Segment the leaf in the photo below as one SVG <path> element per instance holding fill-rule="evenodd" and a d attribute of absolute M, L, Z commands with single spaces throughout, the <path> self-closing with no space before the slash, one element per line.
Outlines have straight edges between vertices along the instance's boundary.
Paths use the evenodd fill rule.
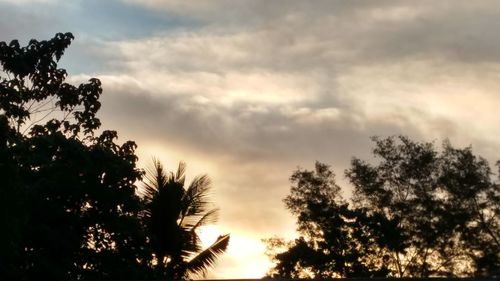
<path fill-rule="evenodd" d="M 192 274 L 198 274 L 205 275 L 208 268 L 214 266 L 215 261 L 219 256 L 225 252 L 229 244 L 230 234 L 225 234 L 227 235 L 222 235 L 218 237 L 216 241 L 209 247 L 200 253 L 192 259 L 187 263 L 187 271 Z"/>

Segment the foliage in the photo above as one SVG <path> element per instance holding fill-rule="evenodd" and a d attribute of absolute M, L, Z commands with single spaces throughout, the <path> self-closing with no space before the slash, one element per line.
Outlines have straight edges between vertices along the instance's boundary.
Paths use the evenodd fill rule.
<path fill-rule="evenodd" d="M 166 173 L 161 163 L 155 159 L 153 168 L 146 175 L 144 194 L 145 208 L 143 214 L 143 218 L 149 238 L 149 243 L 154 255 L 150 265 L 155 268 L 159 277 L 170 279 L 179 279 L 194 275 L 204 274 L 208 268 L 213 265 L 217 257 L 226 250 L 229 242 L 229 235 L 221 235 L 208 249 L 202 249 L 201 241 L 197 232 L 204 225 L 216 222 L 218 209 L 210 208 L 209 193 L 211 186 L 210 180 L 206 175 L 195 177 L 189 186 L 185 190 L 185 163 L 180 163 L 177 172 Z"/>
<path fill-rule="evenodd" d="M 354 158 L 346 175 L 354 187 L 354 195 L 350 205 L 340 197 L 340 188 L 335 183 L 333 172 L 325 164 L 317 163 L 314 171 L 296 170 L 291 177 L 292 186 L 290 195 L 285 198 L 285 205 L 297 219 L 299 238 L 291 243 L 277 238 L 268 240 L 270 255 L 277 265 L 269 272 L 272 277 L 294 278 L 307 276 L 312 277 L 391 276 L 404 277 L 455 276 L 498 276 L 500 265 L 500 187 L 492 178 L 492 172 L 486 160 L 473 154 L 471 148 L 455 149 L 446 141 L 440 151 L 431 143 L 418 143 L 404 137 L 384 139 L 374 138 L 375 146 L 373 152 L 379 161 L 368 162 Z"/>
<path fill-rule="evenodd" d="M 365 210 L 350 208 L 347 202 L 340 196 L 340 188 L 335 182 L 334 174 L 327 165 L 317 162 L 314 171 L 300 170 L 295 171 L 291 177 L 292 186 L 290 194 L 284 200 L 287 207 L 297 219 L 299 238 L 292 242 L 288 242 L 278 239 L 268 240 L 270 253 L 277 265 L 270 271 L 270 277 L 297 278 L 368 277 L 385 277 L 388 273 L 385 263 L 387 257 L 388 249 L 399 249 L 402 240 L 396 227 L 397 222 L 393 220 L 388 220 L 377 214 L 368 214 Z M 285 247 L 286 251 L 278 253 L 277 249 Z"/>
<path fill-rule="evenodd" d="M 355 188 L 355 200 L 357 205 L 382 213 L 389 218 L 397 217 L 400 221 L 400 227 L 407 238 L 408 246 L 403 253 L 395 253 L 390 261 L 399 276 L 411 276 L 416 277 L 456 275 L 461 276 L 469 276 L 473 275 L 488 276 L 498 275 L 500 266 L 500 208 L 500 187 L 492 180 L 490 167 L 486 160 L 473 154 L 471 148 L 457 149 L 452 147 L 449 142 L 444 142 L 442 150 L 438 151 L 432 143 L 417 143 L 405 137 L 398 138 L 374 139 L 376 146 L 373 153 L 380 161 L 375 165 L 354 158 L 351 167 L 346 173 Z"/>
<path fill-rule="evenodd" d="M 135 193 L 134 183 L 141 178 L 141 172 L 136 168 L 135 143 L 129 142 L 119 145 L 115 143 L 117 136 L 115 131 L 104 131 L 96 136 L 100 123 L 96 115 L 100 105 L 98 99 L 102 92 L 100 81 L 94 78 L 76 87 L 65 82 L 67 75 L 66 71 L 57 67 L 57 63 L 73 39 L 73 34 L 58 34 L 48 41 L 31 40 L 27 47 L 21 47 L 15 39 L 9 44 L 0 41 L 0 62 L 2 67 L 0 73 L 0 169 L 3 180 L 0 190 L 2 233 L 0 239 L 0 278 L 7 280 L 32 280 L 41 276 L 50 280 L 115 279 L 131 278 L 141 271 L 139 260 L 145 243 L 137 217 L 141 203 Z"/>

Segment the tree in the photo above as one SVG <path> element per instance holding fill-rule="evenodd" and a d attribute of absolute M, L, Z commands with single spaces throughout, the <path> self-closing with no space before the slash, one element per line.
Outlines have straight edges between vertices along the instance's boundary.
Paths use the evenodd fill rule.
<path fill-rule="evenodd" d="M 281 239 L 273 239 L 267 240 L 270 254 L 276 264 L 269 274 L 271 277 L 292 278 L 373 277 L 384 277 L 389 273 L 385 263 L 389 249 L 397 250 L 401 247 L 402 239 L 397 228 L 397 221 L 387 219 L 377 213 L 369 214 L 366 210 L 350 208 L 348 203 L 340 196 L 340 188 L 336 183 L 334 174 L 327 165 L 317 162 L 314 171 L 297 169 L 290 178 L 292 184 L 291 191 L 284 201 L 286 206 L 297 219 L 299 238 L 292 242 L 286 242 Z M 285 252 L 279 249 L 285 247 Z"/>
<path fill-rule="evenodd" d="M 396 277 L 469 276 L 491 277 L 500 275 L 500 192 L 499 183 L 494 181 L 489 164 L 485 159 L 474 155 L 470 147 L 459 149 L 453 147 L 447 140 L 439 151 L 433 143 L 416 142 L 401 136 L 382 139 L 374 138 L 375 146 L 373 153 L 376 159 L 369 162 L 354 158 L 345 174 L 354 187 L 354 194 L 350 205 L 340 197 L 340 188 L 335 183 L 334 175 L 327 165 L 317 163 L 314 171 L 296 170 L 291 178 L 292 186 L 290 195 L 285 198 L 285 205 L 297 219 L 299 238 L 291 243 L 277 238 L 269 240 L 270 253 L 276 264 L 269 274 L 274 277 L 296 278 L 306 276 L 311 277 L 392 276 Z"/>
<path fill-rule="evenodd" d="M 9 44 L 0 41 L 0 168 L 3 180 L 0 189 L 1 212 L 0 221 L 3 225 L 0 240 L 0 278 L 7 280 L 31 280 L 42 277 L 52 280 L 121 279 L 136 276 L 141 270 L 140 261 L 145 242 L 137 216 L 140 210 L 140 200 L 135 194 L 135 182 L 141 178 L 142 172 L 136 168 L 135 144 L 129 141 L 121 145 L 116 144 L 117 132 L 107 131 L 96 134 L 101 124 L 96 114 L 100 107 L 99 98 L 102 92 L 101 82 L 93 77 L 89 82 L 74 86 L 65 82 L 67 75 L 66 70 L 58 68 L 57 63 L 73 39 L 72 33 L 59 33 L 53 38 L 46 41 L 31 40 L 26 47 L 21 47 L 16 39 Z"/>
<path fill-rule="evenodd" d="M 346 173 L 355 189 L 354 199 L 356 206 L 382 213 L 387 218 L 398 218 L 400 227 L 409 244 L 403 252 L 394 252 L 389 261 L 397 276 L 404 277 L 451 276 L 494 276 L 499 274 L 500 262 L 500 246 L 498 242 L 500 233 L 499 186 L 492 181 L 490 167 L 486 160 L 473 154 L 471 148 L 457 149 L 452 147 L 449 142 L 445 142 L 441 151 L 437 151 L 433 143 L 419 143 L 402 136 L 397 139 L 393 137 L 382 139 L 374 138 L 375 145 L 374 154 L 380 160 L 376 165 L 354 158 L 351 167 Z"/>
<path fill-rule="evenodd" d="M 216 258 L 226 250 L 229 242 L 229 234 L 220 236 L 210 247 L 203 249 L 197 231 L 200 227 L 216 221 L 218 209 L 210 208 L 209 193 L 211 186 L 210 180 L 206 175 L 195 177 L 189 186 L 185 190 L 185 163 L 180 163 L 176 173 L 171 172 L 167 174 L 159 161 L 155 160 L 153 168 L 146 174 L 144 188 L 144 200 L 145 208 L 143 214 L 144 223 L 149 239 L 149 244 L 152 250 L 154 258 L 151 262 L 151 266 L 155 267 L 159 278 L 176 279 L 186 278 L 191 275 L 202 274 L 215 262 Z"/>

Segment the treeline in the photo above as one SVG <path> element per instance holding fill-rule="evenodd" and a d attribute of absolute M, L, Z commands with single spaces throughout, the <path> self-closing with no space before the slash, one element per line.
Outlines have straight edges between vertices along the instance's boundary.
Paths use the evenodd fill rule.
<path fill-rule="evenodd" d="M 278 238 L 268 239 L 268 253 L 276 264 L 269 273 L 270 277 L 293 278 L 369 277 L 485 277 L 500 276 L 500 181 L 492 178 L 493 174 L 487 161 L 473 154 L 471 148 L 458 149 L 445 142 L 439 150 L 433 143 L 416 142 L 404 137 L 391 137 L 383 139 L 374 138 L 375 147 L 373 151 L 375 160 L 369 162 L 354 158 L 344 174 L 354 187 L 353 196 L 349 201 L 342 197 L 333 172 L 328 165 L 317 162 L 313 171 L 298 169 L 290 178 L 292 185 L 290 194 L 284 199 L 286 207 L 296 218 L 300 237 L 291 242 Z"/>
<path fill-rule="evenodd" d="M 203 249 L 197 231 L 203 225 L 215 222 L 218 209 L 213 209 L 208 196 L 211 185 L 208 176 L 197 176 L 191 183 L 185 185 L 185 166 L 182 162 L 176 172 L 167 172 L 157 160 L 147 172 L 138 168 L 135 142 L 117 143 L 117 131 L 99 130 L 101 124 L 96 115 L 100 107 L 99 98 L 102 93 L 100 81 L 94 78 L 77 86 L 65 83 L 67 72 L 56 65 L 73 39 L 73 34 L 59 34 L 47 41 L 32 40 L 23 48 L 16 40 L 9 43 L 0 42 L 0 183 L 0 280 L 109 280 L 180 279 L 202 275 L 228 247 L 229 235 L 220 236 L 210 247 Z M 499 276 L 500 260 L 500 190 L 487 161 L 473 154 L 471 148 L 457 149 L 446 143 L 439 149 L 432 143 L 421 143 L 401 137 L 374 140 L 376 161 L 367 162 L 354 158 L 345 174 L 354 187 L 353 198 L 343 199 L 334 174 L 328 165 L 317 162 L 313 171 L 299 169 L 291 175 L 291 191 L 284 201 L 287 208 L 297 219 L 299 238 L 293 241 L 274 238 L 268 240 L 269 254 L 275 263 L 268 276 L 284 278 L 476 276 Z"/>
<path fill-rule="evenodd" d="M 94 78 L 77 86 L 65 83 L 66 71 L 57 67 L 57 63 L 73 39 L 73 34 L 65 33 L 46 41 L 31 40 L 27 46 L 21 47 L 16 40 L 9 43 L 0 42 L 0 176 L 0 280 L 113 280 L 178 279 L 201 275 L 228 246 L 229 235 L 220 236 L 209 248 L 203 249 L 196 230 L 205 224 L 215 221 L 218 209 L 212 209 L 208 196 L 210 181 L 207 176 L 197 177 L 185 188 L 185 166 L 181 163 L 176 173 L 167 173 L 157 160 L 146 174 L 136 166 L 135 142 L 116 143 L 117 133 L 113 131 L 97 132 L 101 124 L 96 115 L 100 107 L 99 98 L 102 92 L 100 81 Z M 142 194 L 138 194 L 136 183 L 143 180 Z"/>

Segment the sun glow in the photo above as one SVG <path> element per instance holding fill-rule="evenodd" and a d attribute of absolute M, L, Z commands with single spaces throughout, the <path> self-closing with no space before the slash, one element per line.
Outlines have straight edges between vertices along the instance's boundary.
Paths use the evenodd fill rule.
<path fill-rule="evenodd" d="M 260 278 L 264 276 L 271 265 L 270 261 L 265 255 L 265 246 L 259 239 L 240 233 L 231 233 L 229 246 L 225 254 L 221 256 L 215 268 L 212 269 L 212 273 L 207 277 L 214 276 L 225 276 L 243 278 Z M 200 228 L 198 231 L 203 247 L 206 248 L 216 241 L 217 237 L 221 235 L 228 233 L 215 225 L 207 225 Z M 243 260 L 245 266 L 241 266 Z M 238 267 L 234 265 L 238 263 Z"/>
<path fill-rule="evenodd" d="M 219 235 L 223 235 L 223 234 L 216 225 L 207 225 L 199 228 L 198 233 L 199 236 L 201 240 L 203 247 L 203 248 L 207 248 L 212 244 L 215 242 Z"/>
<path fill-rule="evenodd" d="M 265 246 L 260 239 L 257 239 L 253 236 L 241 234 L 239 235 L 234 235 L 234 240 L 231 236 L 232 242 L 228 250 L 228 257 L 235 260 L 244 261 L 244 266 L 240 267 L 236 276 L 241 276 L 241 278 L 261 278 L 266 274 L 271 265 L 270 261 L 265 254 Z"/>

